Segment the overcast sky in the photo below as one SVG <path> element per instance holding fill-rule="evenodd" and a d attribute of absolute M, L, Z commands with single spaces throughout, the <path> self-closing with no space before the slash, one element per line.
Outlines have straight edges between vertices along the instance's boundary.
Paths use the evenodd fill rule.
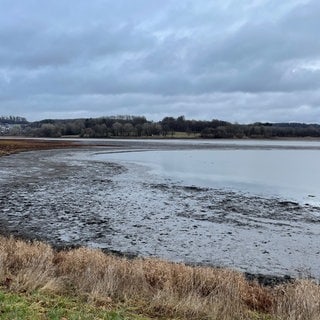
<path fill-rule="evenodd" d="M 96 117 L 121 114 L 144 115 L 149 119 L 158 120 L 166 116 L 184 115 L 188 118 L 201 119 L 218 119 L 243 123 L 258 121 L 280 121 L 320 122 L 320 1 L 294 0 L 281 1 L 277 0 L 123 0 L 112 1 L 106 0 L 0 0 L 0 115 L 14 115 L 25 116 L 30 121 L 48 118 Z"/>

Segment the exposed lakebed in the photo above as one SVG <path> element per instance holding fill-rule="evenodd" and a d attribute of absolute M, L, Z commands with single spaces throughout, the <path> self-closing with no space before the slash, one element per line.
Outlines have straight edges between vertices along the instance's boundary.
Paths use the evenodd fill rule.
<path fill-rule="evenodd" d="M 190 183 L 186 180 L 163 174 L 150 165 L 131 159 L 116 159 L 119 155 L 105 153 L 115 148 L 108 149 L 102 146 L 79 150 L 59 150 L 31 152 L 0 158 L 0 226 L 1 232 L 45 240 L 56 246 L 85 245 L 142 256 L 155 256 L 177 261 L 230 267 L 244 271 L 277 275 L 310 275 L 320 279 L 320 209 L 317 203 L 317 193 L 310 194 L 310 202 L 259 192 L 230 187 L 209 185 L 204 183 Z M 180 148 L 152 143 L 134 146 L 128 141 L 122 151 L 151 149 L 155 152 Z M 184 145 L 180 149 L 192 151 L 197 152 L 197 148 Z"/>

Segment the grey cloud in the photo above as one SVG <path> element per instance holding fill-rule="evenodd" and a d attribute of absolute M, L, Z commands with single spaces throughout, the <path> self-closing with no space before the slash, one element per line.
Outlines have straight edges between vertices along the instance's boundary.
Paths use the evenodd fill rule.
<path fill-rule="evenodd" d="M 320 84 L 320 43 L 318 39 L 320 5 L 315 1 L 294 0 L 281 3 L 275 0 L 249 1 L 220 1 L 188 0 L 183 2 L 150 0 L 90 1 L 47 1 L 31 0 L 17 1 L 1 0 L 0 23 L 0 113 L 15 112 L 34 119 L 49 115 L 59 117 L 76 115 L 89 116 L 119 113 L 145 114 L 153 118 L 169 115 L 185 114 L 195 118 L 221 118 L 233 121 L 279 121 L 303 119 L 308 122 L 313 118 L 319 120 L 320 100 L 318 96 Z"/>
<path fill-rule="evenodd" d="M 213 83 L 216 76 L 220 77 L 221 73 L 227 76 L 221 78 L 222 86 L 214 87 L 218 90 L 264 91 L 301 90 L 311 89 L 319 86 L 319 74 L 305 72 L 303 77 L 286 77 L 290 63 L 293 70 L 293 63 L 302 59 L 319 59 L 320 44 L 316 30 L 320 28 L 320 21 L 314 12 L 318 12 L 319 4 L 310 3 L 306 5 L 302 5 L 275 22 L 248 22 L 233 33 L 224 35 L 210 43 L 204 44 L 194 56 L 193 69 L 193 74 L 206 74 L 208 78 L 211 74 Z"/>
<path fill-rule="evenodd" d="M 134 114 L 147 116 L 151 119 L 158 120 L 169 114 L 173 116 L 185 115 L 189 118 L 198 119 L 210 119 L 214 118 L 227 119 L 228 121 L 246 123 L 258 121 L 272 121 L 277 122 L 288 121 L 288 115 L 291 121 L 296 121 L 312 123 L 320 121 L 320 90 L 313 92 L 283 93 L 260 93 L 256 94 L 239 92 L 227 93 L 204 94 L 195 96 L 185 95 L 172 96 L 137 94 L 107 95 L 78 95 L 74 96 L 68 95 L 49 95 L 33 96 L 25 100 L 23 105 L 19 104 L 20 100 L 12 100 L 7 103 L 7 109 L 23 116 L 29 115 L 30 120 L 47 118 L 90 117 L 120 114 L 127 114 L 134 109 Z M 94 105 L 95 109 L 88 109 L 88 105 Z M 37 103 L 41 100 L 42 104 Z"/>
<path fill-rule="evenodd" d="M 110 55 L 119 54 L 126 52 L 138 52 L 152 45 L 152 38 L 147 35 L 139 33 L 129 25 L 115 28 L 108 28 L 104 26 L 96 26 L 92 28 L 77 30 L 58 31 L 49 29 L 45 30 L 31 29 L 32 28 L 23 29 L 19 28 L 17 29 L 3 30 L 0 34 L 0 40 L 2 44 L 0 48 L 1 65 L 16 67 L 34 68 L 50 66 L 59 66 L 67 64 L 72 64 L 83 63 Z"/>

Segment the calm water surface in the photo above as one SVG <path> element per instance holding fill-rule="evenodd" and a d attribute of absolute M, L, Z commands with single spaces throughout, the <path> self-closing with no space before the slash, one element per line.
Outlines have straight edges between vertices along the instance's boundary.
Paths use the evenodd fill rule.
<path fill-rule="evenodd" d="M 132 162 L 144 165 L 155 174 L 165 176 L 191 185 L 218 188 L 223 188 L 267 196 L 278 196 L 289 200 L 316 205 L 320 205 L 320 172 L 319 168 L 320 150 L 311 150 L 291 149 L 287 150 L 275 149 L 268 150 L 188 150 L 166 151 L 152 151 L 104 154 L 98 154 L 94 157 L 98 160 L 110 160 L 122 162 Z"/>

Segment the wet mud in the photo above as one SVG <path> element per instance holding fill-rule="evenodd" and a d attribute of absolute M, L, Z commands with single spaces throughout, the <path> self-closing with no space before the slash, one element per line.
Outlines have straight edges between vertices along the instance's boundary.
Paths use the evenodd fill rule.
<path fill-rule="evenodd" d="M 78 150 L 57 150 L 30 152 L 0 158 L 0 232 L 30 239 L 44 240 L 57 247 L 64 247 L 85 245 L 132 256 L 154 256 L 185 263 L 229 267 L 247 272 L 249 279 L 251 274 L 265 274 L 277 276 L 310 277 L 320 278 L 320 207 L 305 205 L 279 198 L 266 198 L 224 189 L 201 188 L 182 184 L 178 181 L 152 175 L 145 167 L 135 164 L 123 164 L 93 160 L 92 155 L 99 150 L 93 148 Z"/>

